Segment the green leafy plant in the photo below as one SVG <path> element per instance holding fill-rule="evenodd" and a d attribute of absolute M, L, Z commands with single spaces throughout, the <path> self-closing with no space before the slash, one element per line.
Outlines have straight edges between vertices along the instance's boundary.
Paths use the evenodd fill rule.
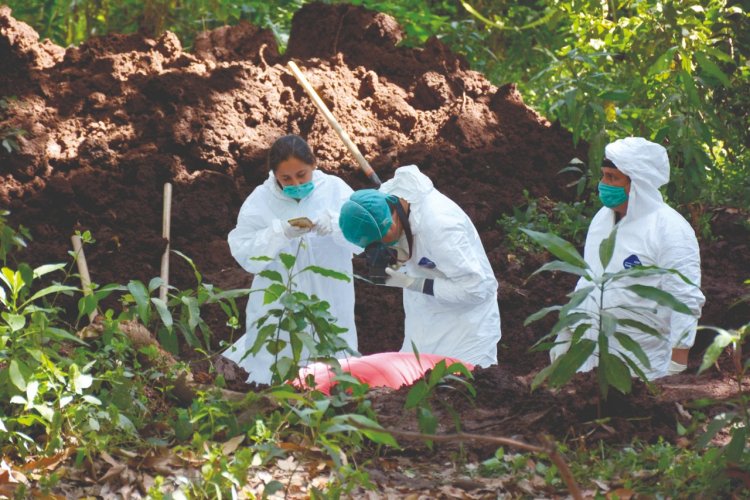
<path fill-rule="evenodd" d="M 523 232 L 559 259 L 543 265 L 534 274 L 544 271 L 560 271 L 577 275 L 583 280 L 571 295 L 568 304 L 547 307 L 526 318 L 525 325 L 540 319 L 552 312 L 559 312 L 558 320 L 549 332 L 536 343 L 533 349 L 542 350 L 551 348 L 556 344 L 546 341 L 565 329 L 573 330 L 569 349 L 552 363 L 537 374 L 532 383 L 533 389 L 546 380 L 554 387 L 566 384 L 593 353 L 598 350 L 598 365 L 597 374 L 601 395 L 606 399 L 610 385 L 623 393 L 629 393 L 632 387 L 631 371 L 646 382 L 646 377 L 638 362 L 646 368 L 650 368 L 649 360 L 642 348 L 622 327 L 651 335 L 661 335 L 655 328 L 639 320 L 619 318 L 614 309 L 620 309 L 638 316 L 642 308 L 635 305 L 629 306 L 605 307 L 604 295 L 619 281 L 632 282 L 623 288 L 642 298 L 685 314 L 691 314 L 690 309 L 669 293 L 656 287 L 637 283 L 638 279 L 667 273 L 674 274 L 687 283 L 692 283 L 677 271 L 650 266 L 640 266 L 611 273 L 605 272 L 600 276 L 593 276 L 590 267 L 572 244 L 553 234 L 522 229 Z M 599 251 L 602 268 L 606 269 L 613 255 L 617 233 L 615 228 L 607 239 L 602 240 Z M 589 312 L 576 308 L 592 294 L 599 309 Z M 616 339 L 625 350 L 613 352 L 610 348 L 610 339 Z M 596 333 L 596 341 L 583 336 L 591 329 Z"/>
<path fill-rule="evenodd" d="M 153 328 L 161 345 L 170 352 L 177 353 L 179 346 L 178 332 L 184 341 L 193 348 L 201 350 L 207 353 L 211 351 L 212 332 L 209 326 L 201 316 L 201 309 L 207 305 L 218 304 L 227 316 L 229 326 L 235 329 L 239 328 L 239 311 L 236 304 L 236 298 L 249 294 L 249 289 L 239 289 L 224 291 L 204 282 L 192 259 L 177 250 L 171 251 L 181 257 L 191 266 L 197 283 L 195 289 L 178 290 L 170 285 L 166 302 L 158 297 L 158 290 L 164 284 L 160 277 L 153 278 L 148 285 L 136 280 L 129 282 L 127 286 L 128 293 L 123 296 L 122 301 L 127 311 L 125 317 L 130 319 L 137 318 L 148 328 Z"/>
<path fill-rule="evenodd" d="M 559 236 L 568 240 L 577 246 L 582 246 L 592 216 L 595 209 L 593 203 L 581 201 L 571 203 L 555 202 L 546 197 L 537 199 L 524 189 L 523 193 L 526 203 L 520 207 L 513 207 L 513 215 L 503 214 L 498 222 L 505 234 L 505 240 L 510 250 L 530 252 L 534 243 L 522 230 L 527 229 L 543 232 L 555 231 Z"/>
<path fill-rule="evenodd" d="M 339 335 L 347 330 L 335 324 L 335 319 L 329 311 L 330 304 L 314 295 L 310 296 L 296 289 L 294 279 L 301 273 L 312 272 L 328 278 L 346 281 L 351 279 L 346 274 L 316 266 L 308 266 L 300 270 L 295 270 L 296 256 L 282 252 L 279 257 L 287 274 L 286 278 L 274 270 L 263 270 L 258 274 L 272 282 L 264 291 L 264 305 L 278 304 L 257 320 L 258 333 L 254 343 L 244 355 L 257 354 L 261 349 L 265 349 L 276 357 L 272 367 L 272 381 L 277 384 L 297 377 L 304 348 L 308 351 L 310 360 L 324 359 L 334 363 L 336 353 L 346 352 L 356 354 Z M 288 345 L 292 356 L 281 354 Z M 256 257 L 258 261 L 272 261 L 267 257 Z"/>
<path fill-rule="evenodd" d="M 467 391 L 471 398 L 476 397 L 476 391 L 471 383 L 466 379 L 473 379 L 471 372 L 464 364 L 457 362 L 447 365 L 445 360 L 441 360 L 421 379 L 413 384 L 408 394 L 404 405 L 407 410 L 413 409 L 416 411 L 418 426 L 421 432 L 427 434 L 436 434 L 438 421 L 435 416 L 430 402 L 434 397 L 435 390 L 439 387 L 454 388 L 449 382 L 453 382 Z M 457 413 L 450 408 L 446 407 L 453 414 L 455 427 L 460 431 L 460 419 Z M 432 447 L 432 441 L 426 441 L 427 447 Z M 419 354 L 414 347 L 415 354 L 419 361 Z M 456 375 L 461 374 L 464 378 Z"/>
<path fill-rule="evenodd" d="M 120 409 L 114 396 L 119 388 L 137 387 L 127 379 L 134 376 L 122 364 L 127 358 L 121 336 L 116 335 L 110 313 L 104 317 L 104 335 L 98 340 L 84 340 L 72 333 L 62 317 L 62 309 L 54 303 L 59 294 L 75 296 L 82 290 L 63 283 L 71 275 L 66 271 L 62 280 L 48 282 L 49 277 L 65 271 L 65 264 L 46 264 L 33 269 L 21 262 L 15 270 L 5 266 L 0 270 L 0 399 L 5 402 L 0 406 L 0 434 L 5 442 L 12 446 L 13 453 L 23 456 L 42 452 L 51 454 L 60 450 L 71 437 L 84 438 L 77 451 L 82 457 L 108 440 L 115 442 L 132 438 L 135 428 L 129 415 L 143 414 L 142 408 L 136 408 L 132 395 L 128 395 L 129 407 Z M 23 246 L 19 234 L 3 229 L 2 234 L 14 236 L 0 240 L 5 256 L 10 249 L 4 245 Z M 97 436 L 103 429 L 113 429 L 110 435 Z"/>
<path fill-rule="evenodd" d="M 744 389 L 743 382 L 750 371 L 750 358 L 743 360 L 743 353 L 742 346 L 750 336 L 750 322 L 736 329 L 726 329 L 715 327 L 703 327 L 701 328 L 715 331 L 716 335 L 704 355 L 699 371 L 701 373 L 713 366 L 725 350 L 730 350 L 733 376 L 737 384 L 737 394 L 728 401 L 723 401 L 721 405 L 729 405 L 730 410 L 723 412 L 714 418 L 708 425 L 706 431 L 698 440 L 696 444 L 700 447 L 705 447 L 718 432 L 724 429 L 728 429 L 731 436 L 730 442 L 723 448 L 723 453 L 728 461 L 736 463 L 743 461 L 750 462 L 750 451 L 747 446 L 750 435 L 750 394 Z"/>

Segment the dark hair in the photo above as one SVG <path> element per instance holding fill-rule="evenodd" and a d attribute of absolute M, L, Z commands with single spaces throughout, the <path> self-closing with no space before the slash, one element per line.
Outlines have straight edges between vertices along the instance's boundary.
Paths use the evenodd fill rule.
<path fill-rule="evenodd" d="M 617 169 L 616 165 L 610 160 L 609 159 L 605 157 L 602 162 L 602 167 L 607 167 Z"/>
<path fill-rule="evenodd" d="M 296 135 L 287 135 L 279 138 L 272 145 L 268 153 L 268 169 L 275 172 L 280 163 L 293 157 L 309 165 L 315 165 L 316 159 L 310 147 L 304 139 Z"/>

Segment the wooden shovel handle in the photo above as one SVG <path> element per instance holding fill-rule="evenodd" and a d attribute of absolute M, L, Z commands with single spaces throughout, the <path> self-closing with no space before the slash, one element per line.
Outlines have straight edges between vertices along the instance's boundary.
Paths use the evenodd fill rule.
<path fill-rule="evenodd" d="M 322 100 L 315 91 L 299 68 L 293 61 L 289 61 L 288 65 L 300 84 L 337 134 L 344 143 L 356 160 L 358 164 L 364 173 L 376 187 L 380 187 L 381 183 L 380 179 L 356 146 L 349 137 L 346 131 L 342 129 L 333 115 Z"/>

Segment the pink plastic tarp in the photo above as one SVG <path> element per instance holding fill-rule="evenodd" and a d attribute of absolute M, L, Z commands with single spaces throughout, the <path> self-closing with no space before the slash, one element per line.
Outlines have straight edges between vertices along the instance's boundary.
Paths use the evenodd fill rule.
<path fill-rule="evenodd" d="M 387 352 L 339 360 L 343 372 L 349 373 L 361 382 L 367 383 L 372 387 L 388 387 L 397 389 L 405 385 L 411 385 L 443 359 L 448 367 L 454 363 L 463 363 L 470 371 L 474 368 L 472 364 L 464 363 L 457 359 L 434 354 L 420 354 L 418 360 L 415 354 L 402 352 Z M 328 395 L 335 383 L 333 370 L 326 364 L 317 362 L 300 369 L 298 378 L 293 384 L 297 386 L 307 385 L 304 382 L 311 373 L 313 375 L 316 389 Z"/>

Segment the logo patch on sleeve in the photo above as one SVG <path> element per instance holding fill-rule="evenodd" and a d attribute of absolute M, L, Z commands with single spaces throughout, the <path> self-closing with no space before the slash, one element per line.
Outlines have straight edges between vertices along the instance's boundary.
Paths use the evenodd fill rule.
<path fill-rule="evenodd" d="M 434 269 L 436 268 L 436 264 L 432 261 L 426 257 L 422 257 L 418 262 L 418 266 L 424 267 L 428 269 Z"/>
<path fill-rule="evenodd" d="M 632 254 L 623 261 L 623 265 L 625 269 L 630 269 L 634 267 L 642 266 L 642 264 L 637 255 L 633 254 Z"/>

